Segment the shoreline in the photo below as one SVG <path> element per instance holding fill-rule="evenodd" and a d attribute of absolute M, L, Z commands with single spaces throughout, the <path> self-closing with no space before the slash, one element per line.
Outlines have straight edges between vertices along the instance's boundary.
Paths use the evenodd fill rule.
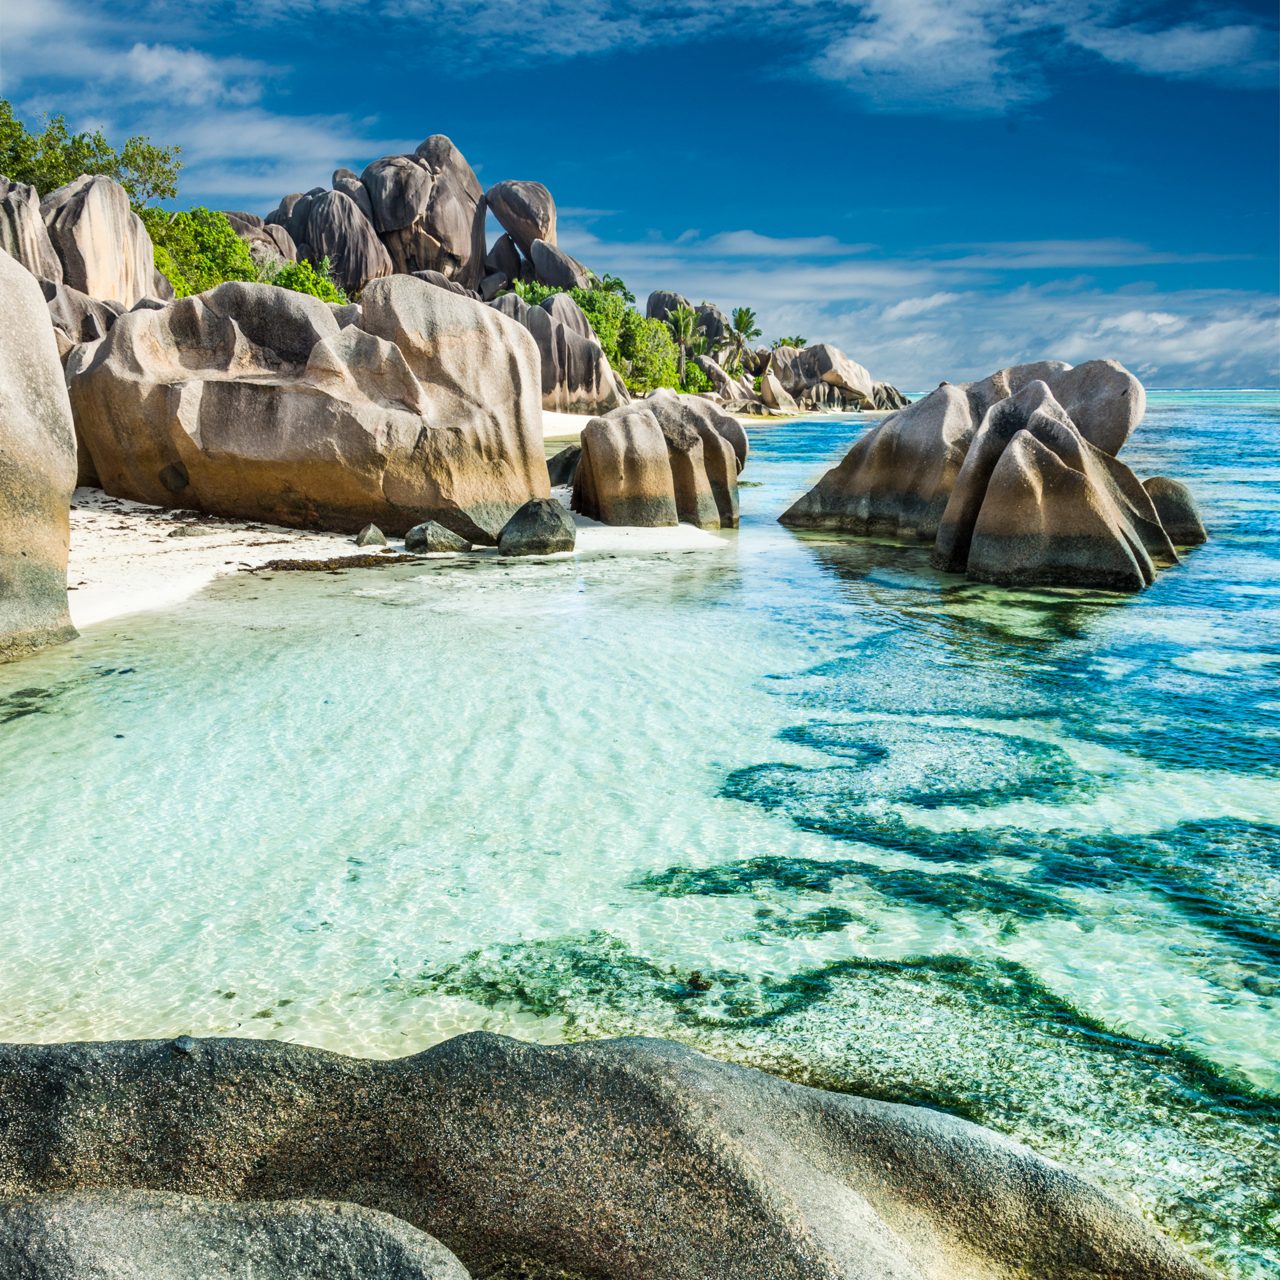
<path fill-rule="evenodd" d="M 172 608 L 195 596 L 220 578 L 260 569 L 278 560 L 326 561 L 369 554 L 369 549 L 356 547 L 353 535 L 299 529 L 152 506 L 110 496 L 98 489 L 78 488 L 73 494 L 70 518 L 70 546 L 67 576 L 70 617 L 77 630 L 135 614 Z M 576 555 L 675 554 L 709 550 L 729 545 L 722 535 L 687 525 L 659 528 L 608 527 L 574 513 L 577 536 L 576 550 L 549 557 L 526 557 L 531 561 L 568 559 Z M 497 548 L 478 548 L 470 552 L 419 557 L 423 562 L 480 556 L 498 559 Z M 558 489 L 551 493 L 567 507 L 568 489 Z M 402 553 L 403 539 L 392 538 L 388 550 Z"/>

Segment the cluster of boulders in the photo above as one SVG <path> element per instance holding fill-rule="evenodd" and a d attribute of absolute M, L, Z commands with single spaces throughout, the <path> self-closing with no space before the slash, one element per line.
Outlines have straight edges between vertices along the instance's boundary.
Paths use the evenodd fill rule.
<path fill-rule="evenodd" d="M 35 1280 L 106 1274 L 153 1280 L 188 1274 L 348 1280 L 373 1276 L 457 1280 L 473 1275 L 609 1277 L 613 1280 L 818 1280 L 962 1280 L 977 1276 L 1032 1280 L 1205 1280 L 1206 1273 L 1134 1213 L 1081 1177 L 1010 1140 L 949 1114 L 799 1086 L 658 1040 L 617 1040 L 547 1048 L 476 1032 L 399 1061 L 359 1060 L 281 1042 L 219 1039 L 0 1047 L 0 1273 Z"/>
<path fill-rule="evenodd" d="M 730 373 L 725 367 L 725 353 L 730 350 L 731 320 L 718 306 L 705 301 L 694 306 L 679 293 L 658 289 L 647 297 L 646 315 L 665 322 L 678 307 L 693 311 L 698 340 L 706 349 L 692 356 L 695 364 L 709 380 L 716 400 L 732 412 L 764 416 L 827 411 L 892 410 L 906 406 L 907 398 L 891 384 L 874 381 L 868 371 L 831 344 L 750 348 L 741 353 L 739 373 Z"/>
<path fill-rule="evenodd" d="M 557 481 L 573 484 L 572 509 L 608 525 L 669 526 L 685 523 L 706 529 L 732 528 L 738 526 L 738 476 L 748 457 L 748 440 L 740 423 L 705 399 L 663 390 L 587 422 L 563 472 L 557 469 Z"/>
<path fill-rule="evenodd" d="M 1145 413 L 1145 391 L 1137 378 L 1114 360 L 1095 360 L 1075 367 L 1056 361 L 1005 368 L 976 383 L 943 384 L 925 398 L 893 414 L 862 436 L 841 462 L 781 517 L 782 524 L 930 543 L 935 567 L 999 585 L 1064 585 L 1135 591 L 1153 582 L 1158 567 L 1177 562 L 1176 546 L 1201 544 L 1207 535 L 1186 486 L 1159 476 L 1142 483 L 1116 456 Z"/>

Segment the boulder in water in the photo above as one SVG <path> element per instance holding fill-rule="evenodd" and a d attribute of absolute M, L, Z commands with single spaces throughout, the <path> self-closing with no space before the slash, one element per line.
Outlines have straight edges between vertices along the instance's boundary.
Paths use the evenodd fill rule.
<path fill-rule="evenodd" d="M 1157 476 L 1143 481 L 1143 485 L 1171 542 L 1176 546 L 1196 546 L 1205 543 L 1208 537 L 1198 505 L 1187 486 L 1176 480 Z"/>

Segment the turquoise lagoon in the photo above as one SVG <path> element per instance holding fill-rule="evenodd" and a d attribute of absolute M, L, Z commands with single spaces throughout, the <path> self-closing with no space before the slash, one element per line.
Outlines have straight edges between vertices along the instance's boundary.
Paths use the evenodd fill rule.
<path fill-rule="evenodd" d="M 100 625 L 70 646 L 0 670 L 0 1038 L 24 1040 L 226 1034 L 279 1037 L 377 1057 L 409 1053 L 464 1029 L 489 1028 L 544 1042 L 627 1032 L 666 1036 L 814 1083 L 949 1109 L 1026 1140 L 1123 1194 L 1225 1276 L 1262 1277 L 1280 1263 L 1280 395 L 1159 392 L 1125 457 L 1139 473 L 1182 477 L 1200 498 L 1213 539 L 1136 599 L 1072 590 L 999 592 L 931 571 L 923 549 L 792 534 L 774 520 L 864 425 L 831 417 L 755 429 L 740 529 L 718 551 L 529 563 L 482 560 L 342 574 L 282 574 L 226 580 L 180 609 Z"/>

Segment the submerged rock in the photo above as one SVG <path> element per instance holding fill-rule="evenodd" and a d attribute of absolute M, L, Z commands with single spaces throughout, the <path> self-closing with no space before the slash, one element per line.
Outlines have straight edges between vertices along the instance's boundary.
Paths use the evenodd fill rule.
<path fill-rule="evenodd" d="M 1171 542 L 1176 546 L 1194 546 L 1204 544 L 1208 537 L 1198 505 L 1187 486 L 1178 481 L 1165 477 L 1152 477 L 1143 481 L 1143 485 Z"/>
<path fill-rule="evenodd" d="M 69 384 L 77 426 L 104 489 L 116 496 L 298 526 L 354 531 L 371 522 L 394 534 L 433 518 L 473 541 L 492 541 L 496 531 L 527 499 L 549 494 L 542 440 L 537 351 L 528 333 L 491 309 L 401 274 L 372 281 L 365 288 L 357 319 L 343 326 L 319 299 L 266 285 L 231 283 L 163 308 L 122 315 Z M 185 478 L 179 497 L 164 478 L 179 466 Z"/>
<path fill-rule="evenodd" d="M 66 575 L 69 543 L 70 500 L 77 476 L 76 439 L 54 332 L 39 282 L 7 253 L 0 253 L 0 296 L 3 300 L 4 323 L 0 328 L 0 662 L 76 636 L 69 617 Z"/>
<path fill-rule="evenodd" d="M 736 1275 L 759 1280 L 959 1280 L 977 1276 L 1054 1280 L 1142 1276 L 1146 1280 L 1204 1280 L 1205 1273 L 1131 1212 L 1081 1177 L 1010 1140 L 945 1113 L 816 1090 L 718 1062 L 669 1042 L 633 1039 L 544 1048 L 475 1032 L 398 1062 L 357 1060 L 295 1045 L 245 1040 L 198 1040 L 184 1052 L 160 1042 L 0 1046 L 0 1196 L 128 1190 L 164 1182 L 172 1191 L 229 1201 L 354 1199 L 430 1233 L 474 1273 L 489 1274 L 510 1260 L 615 1280 L 695 1280 Z"/>
<path fill-rule="evenodd" d="M 0 1273 L 11 1280 L 176 1280 L 180 1277 L 218 1277 L 222 1280 L 451 1280 L 469 1280 L 457 1258 L 434 1239 L 393 1215 L 357 1205 L 308 1199 L 227 1202 L 155 1191 L 138 1190 L 29 1197 L 0 1203 Z"/>
<path fill-rule="evenodd" d="M 500 554 L 513 556 L 554 554 L 573 550 L 576 542 L 576 528 L 570 515 L 558 501 L 550 498 L 532 500 L 523 505 L 502 528 L 498 536 L 497 545 Z"/>

